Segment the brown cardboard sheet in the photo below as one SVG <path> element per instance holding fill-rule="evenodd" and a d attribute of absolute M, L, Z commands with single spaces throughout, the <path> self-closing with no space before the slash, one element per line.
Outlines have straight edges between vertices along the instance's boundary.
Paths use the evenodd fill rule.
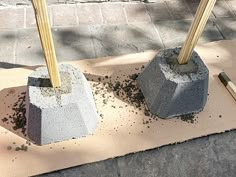
<path fill-rule="evenodd" d="M 84 72 L 92 87 L 100 119 L 98 126 L 94 134 L 80 139 L 73 139 L 68 141 L 42 146 L 38 146 L 31 143 L 30 146 L 23 134 L 24 129 L 20 128 L 24 122 L 24 117 L 18 115 L 24 114 L 24 97 L 26 89 L 27 77 L 37 66 L 0 70 L 0 176 L 6 177 L 11 176 L 13 177 L 34 175 L 88 163 L 94 162 L 127 154 L 154 148 L 173 143 L 186 141 L 195 138 L 234 129 L 236 128 L 236 102 L 223 85 L 217 78 L 219 72 L 224 71 L 228 74 L 232 81 L 236 83 L 236 41 L 221 41 L 200 45 L 196 49 L 208 67 L 210 72 L 209 83 L 209 94 L 206 106 L 203 112 L 196 115 L 190 121 L 183 118 L 176 118 L 167 120 L 163 120 L 149 114 L 145 107 L 145 104 L 135 94 L 138 90 L 133 79 L 130 75 L 140 72 L 144 64 L 151 60 L 157 51 L 147 51 L 142 53 L 125 55 L 117 57 L 111 57 L 101 58 L 94 60 L 84 60 L 70 63 L 79 68 Z M 132 87 L 124 87 L 120 89 L 118 81 L 124 86 L 131 82 Z"/>

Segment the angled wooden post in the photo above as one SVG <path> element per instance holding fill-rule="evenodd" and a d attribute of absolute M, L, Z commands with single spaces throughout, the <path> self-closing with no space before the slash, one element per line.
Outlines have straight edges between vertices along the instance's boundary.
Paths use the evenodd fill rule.
<path fill-rule="evenodd" d="M 55 51 L 50 27 L 48 15 L 47 11 L 46 0 L 32 0 L 33 5 L 35 13 L 36 20 L 38 28 L 40 38 L 42 47 L 44 52 L 46 63 L 52 86 L 55 88 L 55 87 L 59 87 L 61 86 L 61 82 L 59 73 L 58 68 Z"/>
<path fill-rule="evenodd" d="M 186 39 L 178 57 L 178 60 L 179 64 L 186 64 L 190 60 L 193 50 L 197 43 L 199 38 L 202 33 L 213 8 L 216 2 L 216 0 L 201 0 L 201 1 L 198 7 L 193 23 L 192 23 Z"/>

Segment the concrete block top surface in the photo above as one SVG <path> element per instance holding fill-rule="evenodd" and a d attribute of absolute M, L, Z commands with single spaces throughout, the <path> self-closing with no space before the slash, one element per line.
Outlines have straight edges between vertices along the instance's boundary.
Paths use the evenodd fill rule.
<path fill-rule="evenodd" d="M 193 81 L 204 79 L 207 75 L 208 77 L 208 72 L 209 72 L 206 66 L 203 62 L 202 60 L 199 60 L 200 56 L 194 51 L 189 62 L 186 64 L 180 65 L 177 60 L 178 55 L 181 49 L 180 47 L 175 47 L 177 48 L 167 49 L 163 49 L 155 56 L 160 59 L 158 61 L 160 65 L 162 72 L 165 72 L 164 77 L 165 75 L 166 79 L 177 83 Z"/>
<path fill-rule="evenodd" d="M 28 85 L 30 88 L 30 94 L 34 95 L 30 97 L 30 102 L 40 108 L 49 108 L 61 106 L 66 105 L 74 100 L 76 101 L 78 95 L 75 93 L 80 93 L 80 91 L 85 86 L 81 83 L 84 83 L 86 79 L 85 78 L 83 74 L 76 68 L 70 65 L 60 64 L 62 65 L 59 65 L 60 76 L 61 78 L 62 84 L 60 88 L 53 88 L 51 85 L 50 78 L 49 80 L 48 72 L 46 67 L 41 67 L 39 68 L 28 77 Z M 73 90 L 77 89 L 77 91 Z"/>

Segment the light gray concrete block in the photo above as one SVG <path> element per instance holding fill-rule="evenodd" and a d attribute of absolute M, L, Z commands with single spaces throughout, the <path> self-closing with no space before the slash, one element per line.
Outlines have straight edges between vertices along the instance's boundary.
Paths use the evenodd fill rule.
<path fill-rule="evenodd" d="M 27 95 L 28 107 L 27 112 L 28 116 L 27 125 L 27 131 L 29 138 L 37 144 L 41 145 L 82 137 L 92 133 L 95 129 L 98 121 L 98 116 L 96 110 L 95 104 L 89 83 L 87 81 L 82 72 L 70 65 L 63 64 L 59 66 L 62 83 L 61 87 L 56 89 L 52 88 L 49 80 L 47 68 L 43 67 L 39 68 L 30 75 L 28 79 Z"/>
<path fill-rule="evenodd" d="M 157 115 L 162 118 L 169 118 L 182 115 L 199 112 L 204 108 L 207 99 L 208 91 L 208 82 L 209 72 L 207 68 L 197 53 L 193 52 L 191 59 L 187 64 L 183 65 L 179 65 L 177 59 L 180 48 L 174 48 L 168 49 L 161 50 L 147 66 L 137 79 L 139 85 L 143 93 L 148 107 L 152 113 Z"/>

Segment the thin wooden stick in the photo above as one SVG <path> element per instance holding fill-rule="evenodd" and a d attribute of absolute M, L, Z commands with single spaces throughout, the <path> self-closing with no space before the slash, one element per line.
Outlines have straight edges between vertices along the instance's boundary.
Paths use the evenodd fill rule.
<path fill-rule="evenodd" d="M 190 60 L 193 50 L 196 45 L 198 41 L 200 36 L 202 33 L 213 8 L 216 2 L 216 0 L 201 0 L 201 1 L 198 7 L 193 23 L 192 23 L 186 39 L 178 57 L 178 60 L 179 64 L 186 64 Z"/>
<path fill-rule="evenodd" d="M 47 11 L 46 0 L 32 0 L 33 6 L 35 11 L 35 15 L 39 33 L 40 38 L 42 47 L 44 52 L 46 64 L 47 64 L 48 72 L 50 77 L 51 83 L 54 88 L 56 87 L 60 87 L 61 86 L 61 82 L 59 73 L 58 68 L 55 51 L 52 36 Z"/>

